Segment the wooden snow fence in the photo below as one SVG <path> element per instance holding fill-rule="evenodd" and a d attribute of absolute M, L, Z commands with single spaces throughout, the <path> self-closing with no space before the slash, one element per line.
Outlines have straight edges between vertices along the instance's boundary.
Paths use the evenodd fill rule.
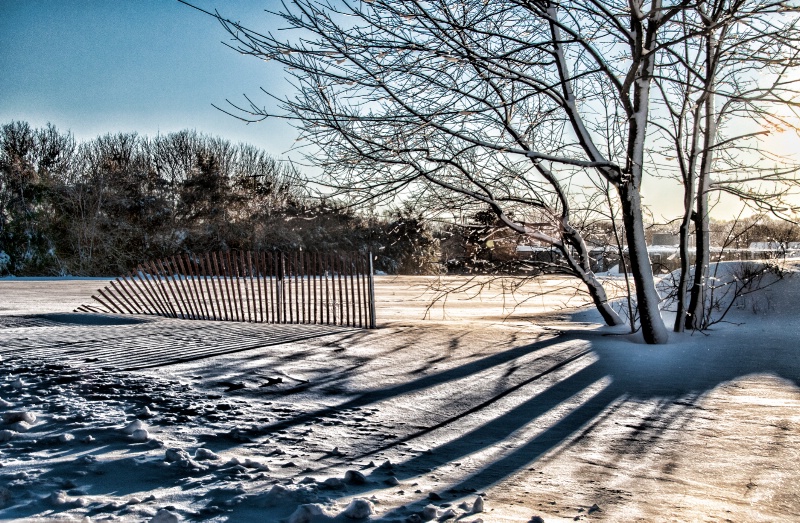
<path fill-rule="evenodd" d="M 97 303 L 78 307 L 76 312 L 152 315 L 183 319 L 285 324 L 320 324 L 367 328 L 376 328 L 372 254 L 299 252 L 247 252 L 235 251 L 179 255 L 143 263 L 127 275 L 118 277 L 92 297 Z"/>

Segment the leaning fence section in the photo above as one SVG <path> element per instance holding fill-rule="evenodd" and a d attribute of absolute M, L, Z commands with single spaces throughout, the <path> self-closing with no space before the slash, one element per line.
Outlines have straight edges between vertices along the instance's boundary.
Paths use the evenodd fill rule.
<path fill-rule="evenodd" d="M 173 318 L 264 323 L 295 323 L 337 325 L 375 329 L 374 284 L 371 254 L 296 252 L 271 252 L 214 252 L 202 254 L 186 254 L 145 262 L 130 273 L 115 279 L 93 296 L 94 304 L 81 306 L 75 311 L 126 314 L 156 315 Z"/>

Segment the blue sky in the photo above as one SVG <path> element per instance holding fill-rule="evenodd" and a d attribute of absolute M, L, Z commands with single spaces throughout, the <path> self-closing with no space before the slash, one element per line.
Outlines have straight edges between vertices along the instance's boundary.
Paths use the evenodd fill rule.
<path fill-rule="evenodd" d="M 274 154 L 281 154 L 292 146 L 295 134 L 288 125 L 276 122 L 247 125 L 215 109 L 211 104 L 224 105 L 226 99 L 241 101 L 243 92 L 258 97 L 260 87 L 280 90 L 283 80 L 263 62 L 251 57 L 242 56 L 220 43 L 230 38 L 216 20 L 173 0 L 0 0 L 0 123 L 23 119 L 38 128 L 49 121 L 62 130 L 70 130 L 78 139 L 87 139 L 110 132 L 131 131 L 149 135 L 162 134 L 187 128 L 259 146 Z M 225 16 L 261 28 L 281 25 L 263 9 L 277 6 L 274 0 L 249 1 L 241 0 L 196 0 L 195 4 L 210 10 L 217 8 Z"/>
<path fill-rule="evenodd" d="M 297 133 L 285 122 L 273 120 L 248 125 L 214 108 L 212 104 L 224 106 L 227 99 L 244 104 L 244 93 L 269 106 L 271 102 L 259 88 L 280 93 L 286 86 L 281 69 L 272 64 L 239 54 L 222 44 L 231 38 L 214 18 L 173 0 L 0 0 L 0 124 L 22 119 L 39 128 L 49 122 L 83 140 L 107 133 L 132 131 L 151 136 L 190 128 L 237 142 L 249 142 L 279 157 L 293 146 Z M 264 9 L 280 10 L 280 0 L 192 0 L 194 4 L 208 10 L 218 9 L 222 15 L 261 31 L 281 27 L 281 21 Z M 679 188 L 671 181 L 649 179 L 645 187 L 646 201 L 657 215 L 678 215 L 681 206 Z M 796 137 L 790 145 L 775 141 L 779 149 L 796 150 Z"/>

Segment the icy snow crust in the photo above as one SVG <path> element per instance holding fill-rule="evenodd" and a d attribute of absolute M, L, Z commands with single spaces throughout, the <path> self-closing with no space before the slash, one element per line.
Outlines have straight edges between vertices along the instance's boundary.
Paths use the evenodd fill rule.
<path fill-rule="evenodd" d="M 251 521 L 267 522 L 442 521 L 488 522 L 678 520 L 774 521 L 799 519 L 800 379 L 797 316 L 800 299 L 800 277 L 790 275 L 767 288 L 758 307 L 746 304 L 708 334 L 672 335 L 670 345 L 646 348 L 635 336 L 599 326 L 592 310 L 576 310 L 572 292 L 559 280 L 541 280 L 516 292 L 548 291 L 516 308 L 494 288 L 451 295 L 445 309 L 424 310 L 431 295 L 423 278 L 378 278 L 380 330 L 370 331 L 304 325 L 276 326 L 74 314 L 66 311 L 85 300 L 97 283 L 77 281 L 1 281 L 0 289 L 0 520 Z M 464 282 L 455 279 L 442 282 L 455 288 Z"/>

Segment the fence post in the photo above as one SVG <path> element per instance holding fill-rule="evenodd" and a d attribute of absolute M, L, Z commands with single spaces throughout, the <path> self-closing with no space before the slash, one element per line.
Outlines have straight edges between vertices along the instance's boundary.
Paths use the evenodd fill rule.
<path fill-rule="evenodd" d="M 374 280 L 373 255 L 371 251 L 368 252 L 369 260 L 368 274 L 369 296 L 369 312 L 370 316 L 369 320 L 369 329 L 376 329 L 376 314 L 375 303 Z"/>
<path fill-rule="evenodd" d="M 278 323 L 285 323 L 285 319 L 286 313 L 283 292 L 283 288 L 285 269 L 285 261 L 283 252 L 279 251 L 280 257 L 278 267 L 278 272 L 276 284 L 276 291 L 278 302 Z"/>

